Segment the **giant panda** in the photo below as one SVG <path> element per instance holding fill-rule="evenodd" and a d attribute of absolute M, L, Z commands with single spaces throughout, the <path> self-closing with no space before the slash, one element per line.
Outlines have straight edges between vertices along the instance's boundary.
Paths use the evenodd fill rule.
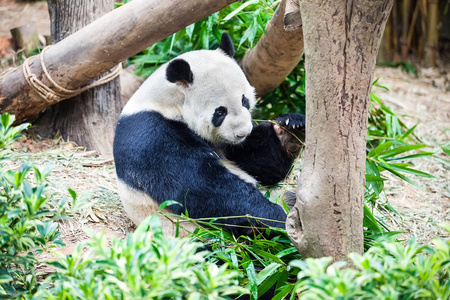
<path fill-rule="evenodd" d="M 184 53 L 158 68 L 140 87 L 125 106 L 117 123 L 113 147 L 119 194 L 125 210 L 133 222 L 137 225 L 150 215 L 158 211 L 160 204 L 167 200 L 176 200 L 180 205 L 173 204 L 166 207 L 163 211 L 176 215 L 185 214 L 194 219 L 208 219 L 219 218 L 214 222 L 237 234 L 251 234 L 254 224 L 284 228 L 286 216 L 284 208 L 266 199 L 254 184 L 258 182 L 264 185 L 276 183 L 285 178 L 299 150 L 298 143 L 286 133 L 292 130 L 304 130 L 304 115 L 288 114 L 275 119 L 280 124 L 262 123 L 256 125 L 252 122 L 251 111 L 255 104 L 255 93 L 238 64 L 233 58 L 234 47 L 228 34 L 223 34 L 219 48 L 215 50 L 200 50 Z M 176 218 L 161 217 L 165 234 L 174 235 L 179 225 L 186 231 L 176 232 L 184 236 L 193 228 L 183 223 L 176 224 Z"/>

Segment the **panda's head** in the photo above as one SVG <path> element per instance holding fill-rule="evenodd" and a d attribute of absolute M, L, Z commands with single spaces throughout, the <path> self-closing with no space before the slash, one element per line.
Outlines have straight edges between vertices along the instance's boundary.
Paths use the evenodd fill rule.
<path fill-rule="evenodd" d="M 217 50 L 202 50 L 189 52 L 181 55 L 167 64 L 166 69 L 166 79 L 176 87 L 184 96 L 181 108 L 182 120 L 194 131 L 207 141 L 216 144 L 224 143 L 229 144 L 237 144 L 243 141 L 252 131 L 251 111 L 255 103 L 255 95 L 254 88 L 250 85 L 241 69 L 233 58 L 234 48 L 230 38 L 227 34 L 223 34 L 220 46 Z"/>

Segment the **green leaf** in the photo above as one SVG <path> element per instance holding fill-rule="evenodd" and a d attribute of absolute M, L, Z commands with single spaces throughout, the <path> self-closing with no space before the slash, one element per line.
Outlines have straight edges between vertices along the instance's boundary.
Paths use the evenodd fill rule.
<path fill-rule="evenodd" d="M 364 213 L 363 226 L 368 228 L 370 230 L 377 233 L 384 232 L 384 230 L 379 226 L 378 222 L 366 204 L 364 204 Z"/>
<path fill-rule="evenodd" d="M 381 181 L 385 181 L 388 179 L 377 176 L 368 174 L 365 174 L 365 177 L 366 181 L 374 181 L 376 182 Z"/>
<path fill-rule="evenodd" d="M 392 146 L 393 146 L 393 142 L 389 142 L 382 143 L 375 148 L 370 151 L 367 155 L 369 157 L 377 157 L 384 151 Z"/>
<path fill-rule="evenodd" d="M 407 177 L 403 175 L 395 170 L 388 164 L 382 161 L 380 161 L 379 165 L 383 168 L 389 172 L 402 179 L 414 186 L 420 189 L 424 189 L 423 188 L 411 180 Z"/>
<path fill-rule="evenodd" d="M 418 153 L 410 155 L 398 157 L 389 158 L 385 158 L 385 161 L 394 161 L 398 160 L 413 159 L 423 157 L 428 157 L 434 155 L 434 153 L 432 152 L 420 152 L 422 153 Z"/>
<path fill-rule="evenodd" d="M 257 286 L 258 285 L 259 285 L 263 282 L 270 276 L 278 270 L 282 265 L 274 262 L 270 264 L 262 270 L 260 271 L 256 277 Z"/>
<path fill-rule="evenodd" d="M 411 174 L 422 177 L 431 178 L 436 178 L 436 177 L 428 173 L 421 171 L 417 170 L 402 166 L 401 164 L 387 164 L 394 170 L 396 170 L 402 172 Z"/>
<path fill-rule="evenodd" d="M 280 271 L 276 272 L 270 276 L 264 281 L 262 283 L 259 287 L 258 290 L 258 295 L 263 296 L 268 290 L 272 288 L 272 286 L 279 280 L 284 278 L 280 278 L 285 276 L 282 275 L 284 275 L 283 272 L 278 272 Z"/>
<path fill-rule="evenodd" d="M 224 18 L 223 19 L 224 22 L 228 21 L 240 12 L 250 5 L 255 4 L 256 4 L 260 1 L 258 0 L 250 0 L 252 1 L 248 1 L 239 6 L 238 8 L 233 11 Z"/>
<path fill-rule="evenodd" d="M 377 83 L 380 78 L 377 78 L 373 83 L 372 85 L 386 90 L 387 91 L 389 91 L 389 89 L 385 86 L 378 84 Z"/>
<path fill-rule="evenodd" d="M 163 202 L 159 207 L 159 211 L 161 211 L 168 206 L 173 205 L 178 205 L 182 207 L 183 205 L 177 201 L 173 200 L 167 200 Z"/>
<path fill-rule="evenodd" d="M 154 214 L 148 218 L 148 224 L 152 231 L 155 237 L 163 237 L 163 232 L 161 222 L 159 218 L 156 214 Z"/>
<path fill-rule="evenodd" d="M 379 157 L 384 159 L 385 158 L 389 157 L 393 157 L 397 155 L 405 152 L 422 148 L 427 147 L 426 145 L 406 145 L 408 146 L 403 146 L 395 148 L 391 150 L 379 154 Z"/>
<path fill-rule="evenodd" d="M 292 293 L 295 286 L 296 285 L 287 285 L 278 293 L 271 299 L 274 300 L 279 300 L 283 299 L 290 293 Z"/>
<path fill-rule="evenodd" d="M 450 146 L 443 146 L 442 149 L 446 154 L 450 156 Z"/>
<path fill-rule="evenodd" d="M 272 260 L 277 263 L 279 264 L 283 263 L 280 259 L 280 258 L 275 255 L 263 250 L 257 248 L 253 248 L 252 251 L 258 254 L 264 258 L 264 259 L 268 260 Z"/>
<path fill-rule="evenodd" d="M 250 261 L 250 262 L 246 269 L 246 273 L 249 281 L 250 290 L 254 299 L 258 299 L 258 285 L 256 277 L 257 276 L 256 273 L 254 265 L 252 261 Z"/>
<path fill-rule="evenodd" d="M 281 251 L 276 254 L 277 257 L 281 258 L 290 254 L 297 253 L 298 251 L 295 247 L 291 247 Z"/>
<path fill-rule="evenodd" d="M 401 139 L 404 139 L 410 135 L 415 129 L 419 124 L 418 122 L 417 124 L 416 124 L 412 127 L 407 130 L 402 136 Z"/>
<path fill-rule="evenodd" d="M 71 196 L 73 200 L 76 200 L 77 196 L 77 193 L 73 190 L 70 188 L 68 188 L 68 191 Z"/>

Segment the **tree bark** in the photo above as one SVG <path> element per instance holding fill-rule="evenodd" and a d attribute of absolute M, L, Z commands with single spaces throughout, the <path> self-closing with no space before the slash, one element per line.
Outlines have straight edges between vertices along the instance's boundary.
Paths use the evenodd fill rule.
<path fill-rule="evenodd" d="M 241 64 L 246 75 L 251 85 L 255 87 L 257 95 L 261 96 L 266 94 L 280 85 L 300 61 L 303 54 L 303 38 L 301 20 L 295 20 L 296 25 L 294 30 L 286 30 L 285 25 L 291 25 L 284 22 L 286 3 L 292 0 L 283 0 L 279 5 L 272 18 L 267 25 L 265 34 L 263 34 L 258 42 L 243 58 Z"/>
<path fill-rule="evenodd" d="M 51 47 L 45 54 L 45 63 L 51 76 L 59 85 L 68 89 L 76 89 L 81 87 L 110 69 L 129 57 L 183 28 L 223 8 L 237 0 L 192 0 L 188 1 L 180 0 L 135 0 L 128 3 L 98 19 Z M 45 108 L 60 100 L 46 100 L 39 97 L 26 82 L 21 66 L 0 79 L 0 112 L 9 112 L 16 115 L 17 122 L 22 122 L 34 116 Z M 37 76 L 47 86 L 52 86 L 44 76 L 37 56 L 31 60 L 30 65 L 31 72 Z"/>
<path fill-rule="evenodd" d="M 305 42 L 306 82 L 306 113 L 307 117 L 305 159 L 298 186 L 297 202 L 288 216 L 287 225 L 288 234 L 296 247 L 304 257 L 314 257 L 331 256 L 336 260 L 346 259 L 346 255 L 351 252 L 363 253 L 363 218 L 368 101 L 377 53 L 386 22 L 394 0 L 337 0 L 331 1 L 299 0 Z"/>
<path fill-rule="evenodd" d="M 120 79 L 117 77 L 111 81 L 99 86 L 90 89 L 74 97 L 48 107 L 33 123 L 33 130 L 42 137 L 53 138 L 58 131 L 64 139 L 72 141 L 91 150 L 95 150 L 106 156 L 112 156 L 112 148 L 115 125 L 123 107 L 120 95 Z M 48 5 L 51 22 L 51 35 L 53 43 L 56 43 L 112 10 L 114 5 L 113 0 L 48 0 Z"/>
<path fill-rule="evenodd" d="M 401 7 L 401 11 L 402 23 L 400 40 L 401 54 L 401 59 L 404 61 L 408 61 L 409 48 L 408 45 L 408 34 L 410 15 L 409 10 L 410 12 L 410 0 L 402 0 Z"/>
<path fill-rule="evenodd" d="M 438 49 L 438 40 L 439 42 L 438 33 L 439 11 L 439 0 L 428 0 L 428 13 L 429 11 L 427 22 L 427 29 L 425 49 L 424 62 L 424 67 L 435 67 L 436 65 Z"/>
<path fill-rule="evenodd" d="M 392 42 L 393 38 L 392 29 L 392 15 L 391 15 L 386 23 L 385 29 L 380 45 L 379 51 L 377 57 L 377 63 L 385 63 L 393 61 L 393 47 Z"/>

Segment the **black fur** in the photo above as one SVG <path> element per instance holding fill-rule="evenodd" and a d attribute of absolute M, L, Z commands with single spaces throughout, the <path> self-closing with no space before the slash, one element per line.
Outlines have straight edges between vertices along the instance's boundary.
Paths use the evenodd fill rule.
<path fill-rule="evenodd" d="M 243 170 L 258 180 L 258 182 L 264 186 L 273 185 L 285 179 L 296 157 L 289 154 L 283 147 L 279 138 L 273 128 L 273 123 L 265 122 L 254 126 L 251 134 L 243 143 L 236 145 L 226 145 L 224 148 L 225 157 L 234 162 Z M 294 130 L 295 125 L 296 131 L 304 134 L 304 126 L 305 122 L 304 115 L 298 114 L 286 114 L 274 119 L 281 124 L 288 130 Z M 289 119 L 288 125 L 284 125 L 287 119 Z"/>
<path fill-rule="evenodd" d="M 250 109 L 250 105 L 249 100 L 247 97 L 244 96 L 246 95 L 242 95 L 242 106 L 248 109 Z"/>
<path fill-rule="evenodd" d="M 190 68 L 190 66 L 185 60 L 181 59 L 176 59 L 172 61 L 171 61 L 167 67 L 166 72 L 166 79 L 171 82 L 174 83 L 180 83 L 184 85 L 192 84 L 193 80 L 193 74 Z"/>
<path fill-rule="evenodd" d="M 212 123 L 215 127 L 219 127 L 223 122 L 228 112 L 227 108 L 223 106 L 219 106 L 221 107 L 216 108 L 212 118 Z"/>
<path fill-rule="evenodd" d="M 284 127 L 289 130 L 297 131 L 300 130 L 300 133 L 303 133 L 303 136 L 300 136 L 301 139 L 304 140 L 304 134 L 305 126 L 306 122 L 305 115 L 301 114 L 293 113 L 286 113 L 288 114 L 283 114 L 275 118 L 274 120 L 278 123 Z M 288 124 L 286 125 L 286 120 L 289 120 Z"/>
<path fill-rule="evenodd" d="M 146 111 L 127 116 L 122 116 L 118 121 L 114 143 L 114 154 L 117 176 L 128 185 L 136 190 L 143 191 L 159 203 L 169 200 L 176 200 L 184 206 L 173 205 L 168 207 L 173 213 L 180 214 L 187 211 L 191 218 L 238 216 L 248 215 L 280 221 L 284 223 L 264 221 L 267 225 L 283 228 L 286 217 L 284 210 L 278 205 L 269 201 L 253 186 L 245 182 L 230 172 L 224 167 L 211 146 L 192 131 L 184 123 L 167 119 L 157 112 Z M 252 223 L 245 217 L 217 221 L 216 223 L 223 223 L 248 226 Z M 237 234 L 250 234 L 249 229 L 224 226 Z"/>
<path fill-rule="evenodd" d="M 269 123 L 261 123 L 253 128 L 251 135 L 242 143 L 238 145 L 227 145 L 225 148 L 225 157 L 237 163 L 239 167 L 252 176 L 260 183 L 265 186 L 275 184 L 281 181 L 285 178 L 289 171 L 294 160 L 289 157 L 282 147 L 278 137 L 272 127 L 273 125 Z"/>
<path fill-rule="evenodd" d="M 221 41 L 219 47 L 222 50 L 229 56 L 233 58 L 235 53 L 234 46 L 232 41 L 230 37 L 227 33 L 223 33 L 221 37 Z"/>

